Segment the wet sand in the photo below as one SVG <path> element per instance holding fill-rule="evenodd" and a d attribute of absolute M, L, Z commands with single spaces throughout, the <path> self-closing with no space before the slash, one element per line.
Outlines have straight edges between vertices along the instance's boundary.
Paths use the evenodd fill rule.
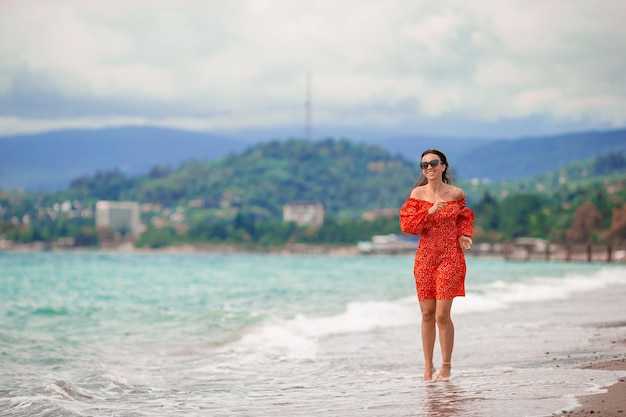
<path fill-rule="evenodd" d="M 506 415 L 517 416 L 626 416 L 626 310 L 624 304 L 626 288 L 621 281 L 617 284 L 598 289 L 583 290 L 562 299 L 512 304 L 506 308 L 482 313 L 458 314 L 464 307 L 464 299 L 456 300 L 455 324 L 458 343 L 455 343 L 455 367 L 453 377 L 462 384 L 461 378 L 475 378 L 469 390 L 476 397 L 479 392 L 479 375 L 471 374 L 465 370 L 483 369 L 490 378 L 484 386 L 489 387 L 491 396 L 484 395 L 475 403 L 483 405 L 465 415 L 490 416 Z M 535 392 L 524 377 L 524 372 L 532 373 L 542 394 Z M 502 414 L 506 404 L 510 405 L 506 414 Z M 581 282 L 572 282 L 573 286 L 581 286 Z M 537 293 L 539 298 L 547 289 Z M 500 396 L 499 392 L 507 392 L 506 396 Z"/>
<path fill-rule="evenodd" d="M 600 394 L 578 397 L 577 400 L 581 405 L 573 410 L 569 411 L 564 411 L 560 414 L 555 413 L 552 415 L 579 416 L 601 416 L 605 417 L 626 416 L 626 376 L 619 379 L 617 383 L 608 387 L 603 387 L 608 391 Z M 626 371 L 626 359 L 593 363 L 580 368 L 587 369 L 622 371 Z"/>
<path fill-rule="evenodd" d="M 560 413 L 553 413 L 552 416 L 562 415 L 565 416 L 600 416 L 605 417 L 626 416 L 626 359 L 621 358 L 613 360 L 593 362 L 580 366 L 580 369 L 616 371 L 624 371 L 625 376 L 618 379 L 616 383 L 607 387 L 602 387 L 607 391 L 599 394 L 578 397 L 577 400 L 580 405 L 574 409 L 567 411 L 565 410 Z M 605 328 L 616 327 L 626 327 L 626 322 L 618 322 L 616 323 L 607 323 L 600 326 Z M 610 342 L 614 344 L 626 345 L 626 340 L 619 340 Z"/>

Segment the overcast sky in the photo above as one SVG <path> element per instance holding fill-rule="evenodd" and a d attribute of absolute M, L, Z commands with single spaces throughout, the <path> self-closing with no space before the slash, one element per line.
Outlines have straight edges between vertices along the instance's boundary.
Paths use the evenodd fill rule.
<path fill-rule="evenodd" d="M 626 127 L 626 1 L 622 0 L 205 0 L 1 0 L 0 5 L 0 135 L 37 132 L 54 129 L 132 125 L 156 125 L 213 132 L 247 129 L 304 128 L 307 73 L 311 81 L 311 118 L 314 135 L 323 136 L 343 129 L 380 131 L 390 135 L 408 133 L 427 135 L 509 137 L 593 129 Z"/>

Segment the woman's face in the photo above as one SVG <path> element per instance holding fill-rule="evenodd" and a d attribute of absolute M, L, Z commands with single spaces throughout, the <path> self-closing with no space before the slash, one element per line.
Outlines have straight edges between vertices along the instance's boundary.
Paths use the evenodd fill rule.
<path fill-rule="evenodd" d="M 428 180 L 432 180 L 437 178 L 441 178 L 444 170 L 445 166 L 441 161 L 439 156 L 435 154 L 429 153 L 430 154 L 425 154 L 422 158 L 420 166 L 424 175 Z"/>

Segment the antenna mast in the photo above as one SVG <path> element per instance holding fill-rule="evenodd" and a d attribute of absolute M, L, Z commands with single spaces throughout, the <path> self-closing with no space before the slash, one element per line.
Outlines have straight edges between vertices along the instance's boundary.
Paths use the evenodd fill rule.
<path fill-rule="evenodd" d="M 311 75 L 308 71 L 306 79 L 306 87 L 305 110 L 305 141 L 311 141 Z"/>

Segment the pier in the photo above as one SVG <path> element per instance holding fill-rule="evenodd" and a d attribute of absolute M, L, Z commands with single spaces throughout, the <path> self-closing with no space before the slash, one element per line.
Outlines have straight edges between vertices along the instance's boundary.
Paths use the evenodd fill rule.
<path fill-rule="evenodd" d="M 584 244 L 569 244 L 554 243 L 540 239 L 524 238 L 519 238 L 502 243 L 502 256 L 507 260 L 537 260 L 577 262 L 626 262 L 626 245 L 614 246 L 603 244 L 588 243 Z"/>

